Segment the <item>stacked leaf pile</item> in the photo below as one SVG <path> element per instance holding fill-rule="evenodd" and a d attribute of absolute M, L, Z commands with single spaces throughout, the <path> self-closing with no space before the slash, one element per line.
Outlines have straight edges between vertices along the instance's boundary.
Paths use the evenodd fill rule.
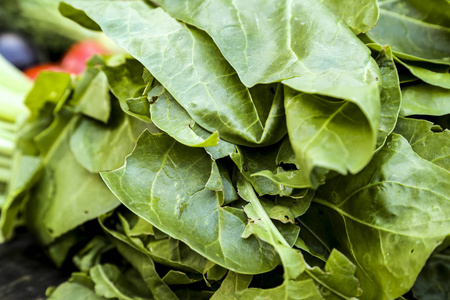
<path fill-rule="evenodd" d="M 2 205 L 0 238 L 8 239 L 17 225 L 26 224 L 58 266 L 70 260 L 79 269 L 68 282 L 48 291 L 50 299 L 394 299 L 447 299 L 450 254 L 447 237 L 450 233 L 450 135 L 447 129 L 450 110 L 450 2 L 446 0 L 362 0 L 343 5 L 344 1 L 322 0 L 259 1 L 204 0 L 112 1 L 69 0 L 60 4 L 60 12 L 90 30 L 101 30 L 128 54 L 94 57 L 83 75 L 76 79 L 65 73 L 41 73 L 25 101 L 31 114 L 21 123 L 7 200 Z"/>

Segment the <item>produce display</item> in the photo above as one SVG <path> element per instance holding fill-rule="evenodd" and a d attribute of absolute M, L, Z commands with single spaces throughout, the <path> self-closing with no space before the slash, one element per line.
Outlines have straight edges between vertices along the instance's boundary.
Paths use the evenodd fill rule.
<path fill-rule="evenodd" d="M 450 0 L 379 0 L 344 1 L 332 0 L 152 0 L 65 0 L 58 5 L 61 15 L 71 20 L 75 29 L 101 32 L 123 51 L 113 50 L 92 39 L 76 43 L 58 62 L 20 68 L 23 75 L 2 57 L 0 65 L 0 242 L 9 240 L 18 226 L 26 226 L 57 267 L 70 264 L 74 272 L 68 281 L 46 291 L 49 300 L 148 299 L 305 299 L 389 299 L 450 299 L 450 153 Z"/>

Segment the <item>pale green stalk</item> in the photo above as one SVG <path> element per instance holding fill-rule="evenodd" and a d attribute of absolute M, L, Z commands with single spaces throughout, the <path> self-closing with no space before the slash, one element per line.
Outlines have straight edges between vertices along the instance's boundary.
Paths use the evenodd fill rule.
<path fill-rule="evenodd" d="M 11 172 L 9 168 L 4 168 L 0 167 L 0 182 L 5 182 L 5 183 L 9 182 L 11 174 Z"/>
<path fill-rule="evenodd" d="M 11 156 L 13 153 L 15 146 L 14 142 L 11 140 L 0 137 L 0 154 L 8 156 Z"/>
<path fill-rule="evenodd" d="M 10 168 L 11 166 L 11 157 L 1 156 L 0 154 L 0 168 L 4 167 L 5 168 Z"/>

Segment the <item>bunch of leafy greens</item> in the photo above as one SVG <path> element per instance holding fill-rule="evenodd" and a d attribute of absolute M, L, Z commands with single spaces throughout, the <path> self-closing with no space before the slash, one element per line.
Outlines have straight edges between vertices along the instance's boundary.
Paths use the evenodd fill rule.
<path fill-rule="evenodd" d="M 75 79 L 64 73 L 41 73 L 24 101 L 31 113 L 20 125 L 6 199 L 1 203 L 0 239 L 8 239 L 17 225 L 26 224 L 58 266 L 71 260 L 78 269 L 67 283 L 48 290 L 49 299 L 392 299 L 446 299 L 448 295 L 450 212 L 450 140 L 447 128 L 450 109 L 450 3 L 446 0 L 421 1 L 417 0 L 353 1 L 350 6 L 334 0 L 297 0 L 255 1 L 201 0 L 111 1 L 67 0 L 59 5 L 60 13 L 89 29 L 102 31 L 129 54 L 94 57 L 81 77 Z"/>

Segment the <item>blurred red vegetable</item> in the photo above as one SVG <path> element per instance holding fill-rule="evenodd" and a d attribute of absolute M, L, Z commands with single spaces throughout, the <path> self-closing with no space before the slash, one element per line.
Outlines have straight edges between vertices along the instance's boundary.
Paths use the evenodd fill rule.
<path fill-rule="evenodd" d="M 92 40 L 86 40 L 77 43 L 72 46 L 62 59 L 61 63 L 61 67 L 66 71 L 77 75 L 84 71 L 86 62 L 95 54 L 105 54 L 109 52 L 98 43 Z"/>
<path fill-rule="evenodd" d="M 55 63 L 48 63 L 44 64 L 40 64 L 33 67 L 29 68 L 24 71 L 25 75 L 29 77 L 30 79 L 35 80 L 38 75 L 41 71 L 49 71 L 62 72 L 66 72 L 66 70 L 64 69 L 59 65 Z"/>

